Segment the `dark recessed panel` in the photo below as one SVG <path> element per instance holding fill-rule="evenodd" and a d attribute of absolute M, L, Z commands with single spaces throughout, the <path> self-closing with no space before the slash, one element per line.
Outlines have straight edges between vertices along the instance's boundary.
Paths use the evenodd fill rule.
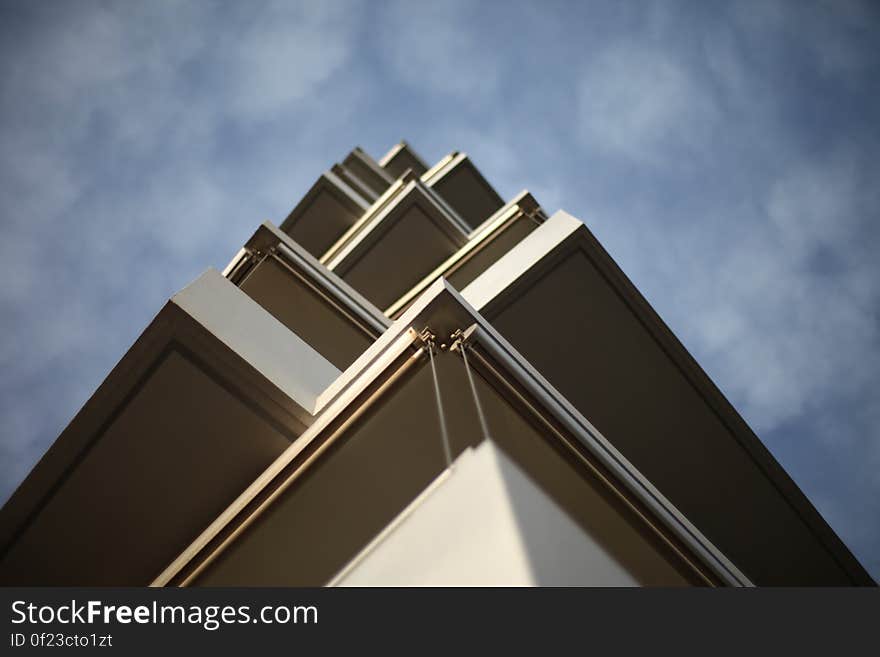
<path fill-rule="evenodd" d="M 148 584 L 273 460 L 290 444 L 287 437 L 258 412 L 179 352 L 170 351 L 133 395 L 31 520 L 0 562 L 0 582 L 5 585 L 55 585 L 142 586 Z"/>
<path fill-rule="evenodd" d="M 326 299 L 272 257 L 266 259 L 250 272 L 240 288 L 342 372 L 373 342 L 373 339 Z"/>
<path fill-rule="evenodd" d="M 314 256 L 319 258 L 360 218 L 361 214 L 342 202 L 326 188 L 322 188 L 303 208 L 296 208 L 291 214 L 296 217 L 289 225 L 285 222 L 284 229 L 293 239 Z"/>
<path fill-rule="evenodd" d="M 408 148 L 404 147 L 399 150 L 390 161 L 385 164 L 383 168 L 395 179 L 399 177 L 408 169 L 412 170 L 415 177 L 420 177 L 427 169 L 425 166 Z"/>
<path fill-rule="evenodd" d="M 380 309 L 387 308 L 457 250 L 458 246 L 451 237 L 427 216 L 417 205 L 413 205 L 361 255 L 354 257 L 353 264 L 345 264 L 342 278 Z M 381 231 L 384 227 L 380 226 L 375 229 Z"/>
<path fill-rule="evenodd" d="M 350 154 L 343 162 L 343 166 L 350 171 L 373 191 L 378 196 L 388 189 L 390 182 L 360 157 L 354 154 Z"/>
<path fill-rule="evenodd" d="M 459 165 L 452 171 L 432 185 L 433 189 L 448 203 L 471 228 L 476 228 L 504 205 L 503 201 L 469 162 Z"/>

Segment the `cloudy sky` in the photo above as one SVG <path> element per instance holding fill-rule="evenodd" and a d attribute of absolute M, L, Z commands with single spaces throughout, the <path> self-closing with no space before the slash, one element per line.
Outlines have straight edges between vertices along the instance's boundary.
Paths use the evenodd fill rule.
<path fill-rule="evenodd" d="M 8 496 L 168 298 L 210 265 L 221 269 L 262 220 L 280 221 L 321 172 L 358 144 L 377 157 L 403 137 L 431 163 L 454 148 L 467 151 L 505 198 L 528 187 L 549 212 L 562 207 L 584 220 L 876 579 L 880 573 L 880 147 L 880 10 L 866 2 L 543 2 L 50 2 L 0 2 L 0 328 L 0 499 Z"/>

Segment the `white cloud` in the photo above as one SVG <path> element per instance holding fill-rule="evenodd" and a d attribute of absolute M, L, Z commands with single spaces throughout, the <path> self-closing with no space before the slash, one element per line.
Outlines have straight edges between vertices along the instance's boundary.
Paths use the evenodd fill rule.
<path fill-rule="evenodd" d="M 838 152 L 830 162 L 805 161 L 798 163 L 772 186 L 767 206 L 767 212 L 777 231 L 780 239 L 788 250 L 794 250 L 799 256 L 808 255 L 808 250 L 826 246 L 846 246 L 856 235 L 862 210 L 867 207 L 876 207 L 880 197 L 880 190 L 860 188 L 858 164 L 850 153 Z"/>
<path fill-rule="evenodd" d="M 674 165 L 683 158 L 692 157 L 700 147 L 704 146 L 716 119 L 716 111 L 711 97 L 690 71 L 666 51 L 632 42 L 623 42 L 607 47 L 588 64 L 583 74 L 578 91 L 578 131 L 588 148 L 597 148 L 609 155 L 622 157 L 640 163 Z"/>
<path fill-rule="evenodd" d="M 402 80 L 415 88 L 432 94 L 452 96 L 471 105 L 490 99 L 496 90 L 504 63 L 502 53 L 492 47 L 480 33 L 479 24 L 472 19 L 478 5 L 466 0 L 448 0 L 443 2 L 417 3 L 401 0 L 384 4 L 379 23 L 382 27 L 379 37 L 379 46 L 387 66 Z"/>
<path fill-rule="evenodd" d="M 359 20 L 359 7 L 352 3 L 310 2 L 296 4 L 277 0 L 261 7 L 247 27 L 228 44 L 229 56 L 228 78 L 224 82 L 228 87 L 230 104 L 236 115 L 260 118 L 276 113 L 313 94 L 319 85 L 340 69 L 351 53 L 353 31 Z"/>

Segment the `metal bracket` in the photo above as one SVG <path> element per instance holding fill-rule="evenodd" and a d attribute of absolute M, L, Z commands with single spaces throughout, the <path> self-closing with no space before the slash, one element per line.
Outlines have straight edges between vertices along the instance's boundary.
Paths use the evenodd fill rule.
<path fill-rule="evenodd" d="M 435 351 L 436 341 L 436 336 L 430 328 L 426 326 L 419 334 L 419 338 L 425 343 L 432 352 Z"/>
<path fill-rule="evenodd" d="M 268 255 L 267 252 L 260 248 L 250 247 L 245 247 L 245 250 L 249 257 L 255 261 L 259 261 L 263 259 Z M 270 247 L 269 252 L 273 251 Z"/>
<path fill-rule="evenodd" d="M 465 329 L 456 329 L 450 336 L 450 342 L 449 351 L 460 351 L 461 346 L 470 344 L 472 337 L 476 331 L 476 325 L 472 325 Z"/>
<path fill-rule="evenodd" d="M 454 331 L 450 336 L 450 344 L 449 351 L 456 351 L 464 341 L 463 335 L 463 331 L 459 328 Z"/>

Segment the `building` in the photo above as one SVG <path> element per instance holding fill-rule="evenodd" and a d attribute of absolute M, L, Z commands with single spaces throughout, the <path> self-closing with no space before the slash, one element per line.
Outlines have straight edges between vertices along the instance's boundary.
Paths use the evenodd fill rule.
<path fill-rule="evenodd" d="M 321 175 L 283 222 L 262 224 L 222 273 L 209 269 L 167 303 L 2 509 L 0 516 L 0 582 L 9 585 L 354 585 L 489 584 L 588 585 L 872 585 L 871 578 L 583 224 L 563 211 L 548 215 L 527 191 L 505 203 L 464 153 L 453 152 L 431 168 L 403 141 L 377 162 L 359 148 Z"/>

